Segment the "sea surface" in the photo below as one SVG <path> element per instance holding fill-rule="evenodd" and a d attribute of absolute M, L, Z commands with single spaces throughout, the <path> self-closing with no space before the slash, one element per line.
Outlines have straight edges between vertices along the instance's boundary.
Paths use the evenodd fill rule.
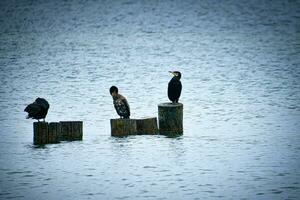
<path fill-rule="evenodd" d="M 300 1 L 219 0 L 148 0 L 72 0 L 51 0 L 0 0 L 0 199 L 52 200 L 95 199 L 289 199 L 300 199 Z M 131 108 L 132 118 L 157 117 L 157 104 L 169 101 L 167 97 L 167 85 L 170 78 L 169 70 L 181 71 L 183 89 L 180 102 L 184 104 L 184 133 L 181 137 L 170 138 L 162 135 L 115 138 L 110 136 L 110 118 L 119 118 L 114 109 L 109 91 L 110 86 L 117 85 L 119 92 L 127 98 Z M 84 135 L 82 141 L 46 145 L 41 147 L 33 145 L 33 120 L 25 119 L 26 115 L 23 111 L 27 104 L 31 103 L 38 97 L 46 98 L 51 103 L 46 121 L 80 120 L 84 121 Z"/>

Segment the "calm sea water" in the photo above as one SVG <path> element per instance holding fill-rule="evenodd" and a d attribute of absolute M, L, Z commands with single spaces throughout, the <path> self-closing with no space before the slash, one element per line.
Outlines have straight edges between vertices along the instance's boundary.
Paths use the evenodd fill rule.
<path fill-rule="evenodd" d="M 154 1 L 122 0 L 112 1 L 31 1 L 27 0 L 13 1 L 5 0 L 0 2 L 0 156 L 0 199 L 198 199 L 300 199 L 300 42 L 300 1 L 213 1 L 209 0 L 199 1 Z M 109 91 L 110 85 L 117 85 L 122 95 L 126 96 L 130 104 L 133 118 L 152 116 L 157 116 L 157 104 L 167 101 L 167 84 L 170 79 L 169 70 L 178 70 L 182 72 L 183 93 L 180 100 L 184 105 L 184 135 L 177 138 L 168 138 L 164 136 L 133 136 L 125 138 L 111 138 L 109 119 L 118 117 L 113 107 Z M 44 97 L 51 103 L 47 121 L 84 120 L 84 136 L 83 141 L 54 144 L 38 148 L 32 145 L 32 120 L 26 120 L 23 110 L 27 104 L 33 102 L 36 97 Z"/>

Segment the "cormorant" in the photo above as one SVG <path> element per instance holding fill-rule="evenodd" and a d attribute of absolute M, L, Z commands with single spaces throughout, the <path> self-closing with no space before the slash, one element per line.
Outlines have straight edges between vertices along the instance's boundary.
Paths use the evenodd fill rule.
<path fill-rule="evenodd" d="M 37 98 L 34 102 L 28 105 L 24 110 L 24 111 L 28 113 L 27 119 L 30 118 L 37 119 L 39 121 L 41 119 L 43 119 L 45 121 L 46 116 L 48 112 L 49 106 L 50 108 L 48 101 L 43 98 Z"/>
<path fill-rule="evenodd" d="M 112 86 L 110 89 L 110 93 L 113 99 L 113 103 L 117 113 L 120 117 L 121 118 L 129 118 L 130 116 L 130 108 L 128 103 L 125 97 L 124 97 L 120 94 L 118 94 L 118 88 L 116 86 Z"/>
<path fill-rule="evenodd" d="M 178 103 L 179 98 L 181 94 L 182 86 L 181 81 L 180 83 L 181 73 L 178 71 L 168 71 L 174 76 L 170 81 L 168 85 L 168 97 L 172 103 Z"/>

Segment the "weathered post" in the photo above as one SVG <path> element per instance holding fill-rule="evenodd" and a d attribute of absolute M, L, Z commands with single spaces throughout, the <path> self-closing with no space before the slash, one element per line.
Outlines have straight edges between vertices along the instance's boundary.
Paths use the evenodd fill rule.
<path fill-rule="evenodd" d="M 82 140 L 83 134 L 83 122 L 81 121 L 74 121 L 73 124 L 73 131 L 74 137 L 73 135 L 74 140 Z"/>
<path fill-rule="evenodd" d="M 61 127 L 59 122 L 50 122 L 48 125 L 48 142 L 46 143 L 59 143 L 60 141 L 61 131 Z"/>
<path fill-rule="evenodd" d="M 60 121 L 61 131 L 61 140 L 70 140 L 71 138 L 71 133 L 70 135 L 71 131 L 71 127 L 69 122 L 65 121 Z"/>
<path fill-rule="evenodd" d="M 142 135 L 154 135 L 158 133 L 157 118 L 155 117 L 150 118 L 136 119 L 137 127 L 137 134 Z"/>
<path fill-rule="evenodd" d="M 115 136 L 120 137 L 129 135 L 133 135 L 137 134 L 137 125 L 136 120 L 132 119 L 112 119 L 110 120 L 111 128 L 111 136 Z"/>
<path fill-rule="evenodd" d="M 38 145 L 45 144 L 48 142 L 48 123 L 46 122 L 34 122 L 33 124 L 33 128 L 34 132 L 33 141 L 34 145 Z"/>
<path fill-rule="evenodd" d="M 183 104 L 179 103 L 162 103 L 158 105 L 158 111 L 159 129 L 159 133 L 161 134 L 170 136 L 183 134 Z"/>
<path fill-rule="evenodd" d="M 70 141 L 75 140 L 82 140 L 83 130 L 83 122 L 81 121 L 60 121 L 61 131 L 61 140 L 66 140 Z"/>

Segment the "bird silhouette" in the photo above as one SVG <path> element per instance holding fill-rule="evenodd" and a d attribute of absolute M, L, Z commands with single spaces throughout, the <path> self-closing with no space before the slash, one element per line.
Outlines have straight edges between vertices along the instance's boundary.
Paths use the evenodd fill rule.
<path fill-rule="evenodd" d="M 38 121 L 42 118 L 45 123 L 45 119 L 48 112 L 49 106 L 50 108 L 48 101 L 43 98 L 37 98 L 34 102 L 28 105 L 24 110 L 24 111 L 28 113 L 27 117 L 25 118 L 30 119 L 28 118 L 37 119 Z"/>
<path fill-rule="evenodd" d="M 178 71 L 170 71 L 171 75 L 172 73 L 174 77 L 171 79 L 168 85 L 168 97 L 171 102 L 172 100 L 172 103 L 178 103 L 179 98 L 181 94 L 182 86 L 181 82 L 180 81 L 181 77 L 181 73 Z"/>
<path fill-rule="evenodd" d="M 110 93 L 113 99 L 113 103 L 116 111 L 118 115 L 122 118 L 129 118 L 130 116 L 130 108 L 128 103 L 125 97 L 118 93 L 118 88 L 116 86 L 112 86 L 110 89 Z"/>

